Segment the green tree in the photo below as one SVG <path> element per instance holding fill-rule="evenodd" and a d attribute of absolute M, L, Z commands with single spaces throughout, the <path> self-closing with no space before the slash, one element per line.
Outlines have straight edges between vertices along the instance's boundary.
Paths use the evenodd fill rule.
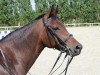
<path fill-rule="evenodd" d="M 62 22 L 63 21 L 65 23 L 71 23 L 86 22 L 100 22 L 100 0 L 35 0 L 36 5 L 36 9 L 35 11 L 33 10 L 32 9 L 30 2 L 30 0 L 0 0 L 0 25 L 7 25 L 5 26 L 10 25 L 8 26 L 14 25 L 12 26 L 17 25 L 23 25 L 32 21 L 33 21 L 33 19 L 37 17 L 43 13 L 47 11 L 48 8 L 54 4 L 54 5 L 58 5 L 59 7 L 59 11 L 58 15 Z"/>
<path fill-rule="evenodd" d="M 16 25 L 22 25 L 27 23 L 32 20 L 34 16 L 34 12 L 31 7 L 30 2 L 29 0 L 23 1 L 25 0 L 0 0 L 0 16 L 1 14 L 0 19 L 0 25 L 4 25 L 2 26 L 7 25 L 5 26 L 10 25 L 10 26 L 13 25 L 13 26 Z"/>

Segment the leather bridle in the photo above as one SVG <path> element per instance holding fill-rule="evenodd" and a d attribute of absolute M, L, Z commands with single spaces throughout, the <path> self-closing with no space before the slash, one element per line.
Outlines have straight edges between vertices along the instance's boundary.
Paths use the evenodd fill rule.
<path fill-rule="evenodd" d="M 60 75 L 65 72 L 65 75 L 66 75 L 69 63 L 69 65 L 73 58 L 73 55 L 72 55 L 73 52 L 70 49 L 67 45 L 66 43 L 70 39 L 71 36 L 73 36 L 72 34 L 68 34 L 66 38 L 64 41 L 59 37 L 58 34 L 56 33 L 54 29 L 49 27 L 48 22 L 49 19 L 46 22 L 45 17 L 42 18 L 43 24 L 44 24 L 49 42 L 52 47 L 52 44 L 50 40 L 50 33 L 52 35 L 52 37 L 54 37 L 56 43 L 57 43 L 57 45 L 59 48 L 60 53 L 53 67 L 48 75 L 52 75 L 56 70 L 60 68 L 68 54 L 69 54 L 69 58 L 68 58 L 68 61 L 65 69 L 64 69 L 64 71 L 61 72 L 59 75 Z M 62 53 L 66 53 L 65 57 L 64 57 L 63 61 L 60 66 L 55 70 L 54 71 L 53 70 L 55 67 L 62 54 Z M 53 72 L 52 71 L 53 71 Z"/>
<path fill-rule="evenodd" d="M 52 46 L 52 44 L 50 40 L 50 36 L 49 38 L 50 34 L 49 36 L 50 33 L 54 38 L 56 42 L 59 47 L 60 54 L 59 55 L 57 59 L 50 72 L 48 75 L 52 75 L 54 72 L 60 68 L 68 54 L 71 56 L 68 58 L 68 60 L 67 64 L 65 68 L 59 75 L 60 75 L 65 72 L 65 74 L 63 75 L 66 75 L 68 67 L 68 66 L 72 60 L 73 59 L 72 52 L 69 47 L 68 47 L 66 43 L 70 38 L 70 37 L 74 35 L 70 34 L 69 33 L 64 41 L 56 34 L 56 33 L 53 29 L 53 28 L 48 27 L 48 20 L 47 22 L 43 16 L 42 20 L 45 27 L 48 38 L 51 46 Z M 4 65 L 2 65 L 6 70 L 9 74 L 10 75 L 14 75 L 8 67 L 6 63 L 5 55 L 4 54 L 0 48 L 0 50 L 1 54 L 4 59 L 3 63 L 4 61 Z M 59 67 L 55 70 L 53 72 L 53 70 L 55 67 L 62 54 L 62 53 L 66 53 L 65 57 L 64 57 L 63 61 Z M 29 74 L 31 75 L 30 72 Z"/>
<path fill-rule="evenodd" d="M 65 52 L 67 52 L 65 51 L 70 49 L 68 48 L 66 42 L 71 38 L 69 37 L 74 36 L 72 34 L 68 34 L 65 40 L 64 41 L 56 34 L 55 30 L 52 29 L 54 28 L 50 28 L 48 24 L 48 20 L 47 22 L 43 16 L 42 20 L 46 30 L 47 36 L 49 40 L 51 46 L 52 46 L 49 35 L 49 33 L 53 36 L 56 42 L 60 49 L 61 50 Z M 63 50 L 63 48 L 64 48 L 64 49 Z"/>

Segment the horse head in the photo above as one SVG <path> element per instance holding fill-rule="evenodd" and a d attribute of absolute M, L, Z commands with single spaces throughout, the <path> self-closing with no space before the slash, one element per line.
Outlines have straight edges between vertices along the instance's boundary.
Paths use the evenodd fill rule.
<path fill-rule="evenodd" d="M 46 46 L 50 48 L 55 48 L 61 51 L 61 49 L 63 49 L 67 48 L 66 52 L 67 51 L 67 53 L 72 55 L 73 56 L 79 55 L 81 51 L 82 47 L 82 45 L 72 36 L 73 35 L 69 33 L 66 28 L 64 24 L 60 22 L 60 21 L 58 17 L 57 18 L 58 8 L 51 7 L 53 8 L 49 9 L 42 19 L 44 27 L 43 33 L 45 34 L 41 35 L 44 37 L 42 38 L 44 46 Z M 71 50 L 70 51 L 69 53 L 67 50 Z"/>

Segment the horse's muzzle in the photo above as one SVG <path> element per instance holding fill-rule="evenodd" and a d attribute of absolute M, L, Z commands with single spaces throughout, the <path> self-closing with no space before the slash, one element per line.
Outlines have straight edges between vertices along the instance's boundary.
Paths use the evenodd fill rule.
<path fill-rule="evenodd" d="M 72 51 L 72 55 L 75 56 L 80 54 L 83 47 L 81 44 L 77 44 L 79 45 L 74 46 L 72 50 L 70 51 Z"/>

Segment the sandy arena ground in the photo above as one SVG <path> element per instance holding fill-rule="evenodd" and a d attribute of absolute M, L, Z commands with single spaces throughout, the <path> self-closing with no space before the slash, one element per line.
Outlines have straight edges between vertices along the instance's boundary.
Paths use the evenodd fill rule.
<path fill-rule="evenodd" d="M 67 28 L 70 33 L 72 33 L 75 38 L 81 43 L 82 43 L 83 47 L 83 49 L 80 55 L 75 57 L 71 63 L 68 70 L 68 74 L 66 75 L 100 75 L 100 26 L 97 26 L 93 27 L 77 27 Z M 45 48 L 41 54 L 38 58 L 35 63 L 30 70 L 29 73 L 31 73 L 31 74 L 32 75 L 48 75 L 48 74 L 50 71 L 59 53 L 57 50 L 56 50 Z M 62 65 L 61 69 L 57 70 L 56 74 L 55 72 L 54 75 L 58 75 L 64 68 L 66 63 L 66 61 L 63 66 Z M 59 63 L 61 63 L 61 60 L 63 59 L 61 59 Z M 62 75 L 64 75 L 63 73 Z M 28 75 L 30 74 L 27 74 Z"/>

